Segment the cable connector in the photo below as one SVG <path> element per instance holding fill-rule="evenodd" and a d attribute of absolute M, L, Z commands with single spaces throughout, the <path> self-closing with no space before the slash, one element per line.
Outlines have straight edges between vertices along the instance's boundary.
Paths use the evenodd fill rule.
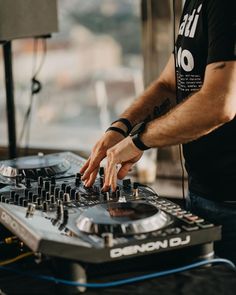
<path fill-rule="evenodd" d="M 9 245 L 14 243 L 18 243 L 19 241 L 18 237 L 14 236 L 10 237 L 8 237 L 4 239 L 4 243 Z"/>

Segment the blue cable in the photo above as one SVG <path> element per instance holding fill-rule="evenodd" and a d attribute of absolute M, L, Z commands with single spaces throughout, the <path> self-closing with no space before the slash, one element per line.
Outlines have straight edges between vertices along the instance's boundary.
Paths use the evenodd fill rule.
<path fill-rule="evenodd" d="M 157 272 L 153 273 L 125 279 L 110 282 L 102 283 L 80 283 L 57 278 L 51 276 L 39 275 L 35 275 L 28 272 L 21 271 L 16 269 L 2 266 L 0 266 L 0 269 L 31 277 L 36 279 L 50 281 L 55 283 L 59 283 L 67 285 L 74 286 L 90 288 L 105 288 L 118 286 L 126 284 L 131 283 L 139 282 L 144 280 L 151 279 L 184 271 L 199 267 L 207 264 L 224 263 L 229 265 L 232 269 L 236 270 L 236 266 L 230 260 L 219 258 L 214 259 L 206 260 L 201 261 L 181 267 L 169 270 Z"/>

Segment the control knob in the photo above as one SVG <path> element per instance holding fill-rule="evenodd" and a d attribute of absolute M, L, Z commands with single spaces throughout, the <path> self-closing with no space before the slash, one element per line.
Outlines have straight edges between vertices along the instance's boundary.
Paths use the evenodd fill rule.
<path fill-rule="evenodd" d="M 103 233 L 102 236 L 102 237 L 104 241 L 104 246 L 107 247 L 113 247 L 114 242 L 113 235 L 111 232 L 105 232 L 107 233 Z"/>
<path fill-rule="evenodd" d="M 69 195 L 71 188 L 71 186 L 69 185 L 67 185 L 65 189 L 65 193 L 68 193 Z"/>
<path fill-rule="evenodd" d="M 104 193 L 104 199 L 105 201 L 109 201 L 110 199 L 110 195 L 109 191 L 108 191 Z"/>
<path fill-rule="evenodd" d="M 55 194 L 56 200 L 59 196 L 60 187 L 59 189 L 59 187 L 55 187 L 54 192 L 54 196 Z"/>
<path fill-rule="evenodd" d="M 76 192 L 75 196 L 75 200 L 78 202 L 79 202 L 81 197 L 80 192 Z"/>
<path fill-rule="evenodd" d="M 80 173 L 76 173 L 75 184 L 77 186 L 79 186 L 81 182 L 81 174 Z"/>
<path fill-rule="evenodd" d="M 46 212 L 49 210 L 49 206 L 47 202 L 45 200 L 43 203 L 43 211 Z"/>
<path fill-rule="evenodd" d="M 70 191 L 70 195 L 71 199 L 75 200 L 73 199 L 75 199 L 76 189 L 72 188 Z"/>
<path fill-rule="evenodd" d="M 32 217 L 34 215 L 35 209 L 35 204 L 29 203 L 26 211 L 26 218 Z"/>
<path fill-rule="evenodd" d="M 133 196 L 137 198 L 139 194 L 139 190 L 138 187 L 140 185 L 136 182 L 134 182 L 133 185 Z"/>
<path fill-rule="evenodd" d="M 56 181 L 55 177 L 51 177 L 51 184 L 55 186 L 56 185 Z"/>
<path fill-rule="evenodd" d="M 44 177 L 40 176 L 38 178 L 38 186 L 41 187 L 43 186 L 43 178 Z"/>
<path fill-rule="evenodd" d="M 70 201 L 70 195 L 68 193 L 64 193 L 63 198 L 63 202 L 65 203 L 69 203 Z"/>
<path fill-rule="evenodd" d="M 30 178 L 26 178 L 25 181 L 26 188 L 31 188 L 31 183 Z"/>
<path fill-rule="evenodd" d="M 50 182 L 48 181 L 44 181 L 43 188 L 47 191 L 49 191 L 50 186 Z"/>
<path fill-rule="evenodd" d="M 21 185 L 22 175 L 21 174 L 17 174 L 15 178 L 15 185 L 16 187 L 20 187 Z"/>

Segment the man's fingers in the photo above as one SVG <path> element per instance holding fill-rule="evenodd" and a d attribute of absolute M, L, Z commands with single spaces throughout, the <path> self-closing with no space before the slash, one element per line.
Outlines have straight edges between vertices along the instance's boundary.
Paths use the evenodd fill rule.
<path fill-rule="evenodd" d="M 114 178 L 116 183 L 116 165 L 115 161 L 114 156 L 112 153 L 108 153 L 107 156 L 107 163 L 105 169 L 105 174 L 103 190 L 105 191 L 109 189 L 111 186 L 111 184 L 114 188 Z"/>
<path fill-rule="evenodd" d="M 86 170 L 89 165 L 90 161 L 90 156 L 81 168 L 80 171 L 81 174 L 83 174 L 85 170 Z"/>
<path fill-rule="evenodd" d="M 83 175 L 82 179 L 83 181 L 89 178 L 91 173 L 96 169 L 98 168 L 100 163 L 102 159 L 102 158 L 100 159 L 98 158 L 95 160 L 91 158 L 88 166 Z"/>
<path fill-rule="evenodd" d="M 87 187 L 91 187 L 95 181 L 99 168 L 98 166 L 90 175 L 88 180 L 86 181 L 85 186 Z"/>
<path fill-rule="evenodd" d="M 105 175 L 104 185 L 103 186 L 102 191 L 108 191 L 111 187 L 112 191 L 115 191 L 117 186 L 117 179 L 116 172 L 116 168 L 114 165 L 113 169 L 108 170 L 110 171 L 109 174 L 107 172 Z"/>
<path fill-rule="evenodd" d="M 107 179 L 108 179 L 107 182 L 107 186 L 108 184 L 110 188 L 111 186 L 112 191 L 115 191 L 116 190 L 117 182 L 117 173 L 116 166 L 117 165 L 113 164 L 110 170 L 110 173 L 106 176 L 108 176 Z"/>
<path fill-rule="evenodd" d="M 107 176 L 108 178 L 107 170 L 107 166 L 105 166 L 104 169 L 104 180 L 102 190 L 104 192 L 108 191 L 110 188 L 109 184 L 108 183 Z"/>
<path fill-rule="evenodd" d="M 113 192 L 116 190 L 117 186 L 117 174 L 116 167 L 114 168 L 114 172 L 113 176 L 110 181 L 111 188 Z"/>
<path fill-rule="evenodd" d="M 118 172 L 117 176 L 119 180 L 120 179 L 123 179 L 128 173 L 133 165 L 134 164 L 129 162 L 124 164 L 123 164 L 119 171 Z"/>

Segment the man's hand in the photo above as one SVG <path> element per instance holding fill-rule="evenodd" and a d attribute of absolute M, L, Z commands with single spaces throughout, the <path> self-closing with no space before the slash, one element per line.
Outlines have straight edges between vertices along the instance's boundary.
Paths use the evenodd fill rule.
<path fill-rule="evenodd" d="M 133 126 L 143 121 L 148 117 L 153 117 L 154 110 L 162 105 L 168 100 L 175 101 L 175 70 L 174 56 L 172 54 L 168 62 L 159 79 L 153 82 L 151 86 L 120 115 L 121 118 L 127 118 Z M 107 150 L 115 145 L 122 140 L 123 143 L 124 136 L 116 132 L 112 131 L 106 133 L 97 143 L 93 149 L 91 155 L 82 168 L 80 172 L 84 174 L 82 178 L 84 182 L 85 186 L 90 186 L 94 183 L 99 167 L 100 163 L 106 156 Z M 131 153 L 130 157 L 125 160 L 121 157 L 122 170 L 119 172 L 118 176 L 126 175 L 130 167 L 136 162 L 135 155 Z M 131 148 L 141 158 L 142 152 L 140 154 L 130 138 L 124 141 L 124 143 L 130 143 L 124 151 L 127 153 L 126 158 L 128 155 L 128 150 Z M 128 131 L 124 129 L 124 123 L 119 122 L 111 126 L 121 128 L 126 132 Z M 107 163 L 112 163 L 109 159 Z"/>
<path fill-rule="evenodd" d="M 143 154 L 143 151 L 139 150 L 134 144 L 130 136 L 128 136 L 120 142 L 114 146 L 107 150 L 107 163 L 105 169 L 105 174 L 104 185 L 102 189 L 103 191 L 107 191 L 111 187 L 112 191 L 115 191 L 117 184 L 117 178 L 121 179 L 125 177 L 129 171 L 132 166 L 140 159 Z M 117 164 L 121 164 L 121 167 L 117 173 Z"/>
<path fill-rule="evenodd" d="M 107 150 L 118 143 L 119 142 L 125 138 L 120 134 L 116 132 L 110 131 L 105 133 L 102 137 L 95 145 L 90 156 L 83 166 L 80 171 L 83 175 L 82 179 L 84 182 L 85 186 L 89 187 L 93 184 L 96 178 L 99 168 L 100 163 L 106 156 Z"/>

